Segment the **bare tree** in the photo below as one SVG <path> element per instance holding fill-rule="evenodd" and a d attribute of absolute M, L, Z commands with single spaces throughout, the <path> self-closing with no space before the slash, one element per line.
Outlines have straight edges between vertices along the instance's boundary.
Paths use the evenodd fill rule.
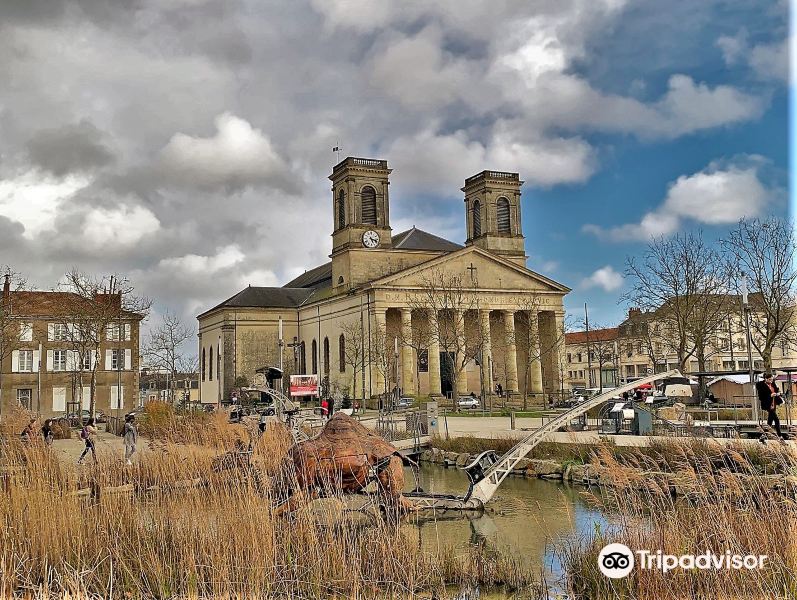
<path fill-rule="evenodd" d="M 372 326 L 370 332 L 370 363 L 380 376 L 384 388 L 376 391 L 386 394 L 389 390 L 390 376 L 392 372 L 394 350 L 389 342 L 385 324 L 376 321 Z"/>
<path fill-rule="evenodd" d="M 555 331 L 553 337 L 547 338 L 540 334 L 538 319 L 533 317 L 538 314 L 542 306 L 542 296 L 538 293 L 533 291 L 525 293 L 517 306 L 517 315 L 521 315 L 519 328 L 516 323 L 514 340 L 517 346 L 518 355 L 524 357 L 524 361 L 522 365 L 522 378 L 523 410 L 527 410 L 527 404 L 529 392 L 529 382 L 532 370 L 537 362 L 541 371 L 543 360 L 550 356 L 555 356 L 555 362 L 561 373 L 561 367 L 560 363 L 561 355 L 560 349 L 564 343 L 564 328 Z"/>
<path fill-rule="evenodd" d="M 741 220 L 737 226 L 721 243 L 730 256 L 734 267 L 748 275 L 753 293 L 750 297 L 750 316 L 753 345 L 762 357 L 765 369 L 770 370 L 772 366 L 772 350 L 778 342 L 797 343 L 797 326 L 794 322 L 794 313 L 797 302 L 797 239 L 794 222 L 773 217 L 765 220 Z"/>
<path fill-rule="evenodd" d="M 133 295 L 133 288 L 126 279 L 115 276 L 96 278 L 74 268 L 66 274 L 60 288 L 64 291 L 70 292 L 65 298 L 64 314 L 68 316 L 66 334 L 73 351 L 77 355 L 74 367 L 78 374 L 82 393 L 82 381 L 83 373 L 87 373 L 90 381 L 90 411 L 93 416 L 96 411 L 96 374 L 100 356 L 100 346 L 104 340 L 117 341 L 124 335 L 124 324 L 132 319 L 144 319 L 151 306 L 151 301 L 146 298 Z"/>
<path fill-rule="evenodd" d="M 9 265 L 0 267 L 3 283 L 3 293 L 0 297 L 0 416 L 2 416 L 2 407 L 3 403 L 2 392 L 3 383 L 2 379 L 4 363 L 12 353 L 20 339 L 22 323 L 19 318 L 25 315 L 26 298 L 17 293 L 26 289 L 26 280 L 21 274 L 13 270 Z M 8 294 L 5 293 L 7 284 Z"/>
<path fill-rule="evenodd" d="M 468 311 L 480 309 L 474 291 L 465 286 L 460 275 L 434 270 L 423 279 L 420 294 L 408 295 L 408 304 L 414 309 L 426 311 L 430 316 L 429 339 L 438 343 L 440 349 L 448 359 L 451 370 L 453 393 L 458 393 L 460 379 L 465 376 L 467 365 L 480 357 L 483 343 L 480 327 L 466 327 L 466 316 Z M 455 400 L 454 407 L 458 406 Z"/>
<path fill-rule="evenodd" d="M 705 369 L 706 345 L 726 315 L 728 284 L 729 279 L 726 264 L 719 253 L 703 241 L 702 234 L 677 234 L 669 239 L 657 238 L 648 245 L 641 262 L 631 257 L 627 262 L 626 275 L 631 279 L 632 288 L 623 298 L 644 310 L 655 311 L 655 318 L 660 327 L 657 338 L 677 355 L 680 369 L 686 372 L 689 359 L 694 355 L 704 363 L 698 368 Z"/>
<path fill-rule="evenodd" d="M 617 366 L 617 337 L 606 333 L 612 329 L 596 323 L 591 325 L 589 330 L 585 329 L 585 340 L 584 344 L 588 357 L 588 361 L 592 365 L 597 365 L 598 371 L 598 382 L 591 382 L 598 387 L 601 393 L 603 390 L 603 376 L 604 366 L 611 365 Z M 588 382 L 590 382 L 592 375 L 590 371 L 588 374 Z"/>
<path fill-rule="evenodd" d="M 341 332 L 344 337 L 343 346 L 343 357 L 345 365 L 351 367 L 352 371 L 352 396 L 356 396 L 357 383 L 358 373 L 364 380 L 364 370 L 368 365 L 368 360 L 367 345 L 364 334 L 362 320 L 358 317 L 356 320 L 348 321 L 341 325 Z M 362 399 L 365 400 L 365 389 L 361 382 Z"/>
<path fill-rule="evenodd" d="M 143 354 L 147 365 L 167 374 L 167 385 L 168 401 L 173 402 L 176 376 L 181 372 L 189 372 L 194 365 L 193 354 L 188 353 L 184 345 L 187 341 L 194 338 L 196 331 L 182 323 L 178 316 L 168 312 L 162 316 L 161 323 L 149 333 L 143 348 Z"/>
<path fill-rule="evenodd" d="M 422 353 L 428 349 L 430 341 L 432 340 L 431 335 L 430 321 L 427 317 L 423 319 L 419 317 L 413 321 L 408 339 L 404 335 L 403 328 L 399 336 L 399 343 L 403 346 L 413 349 L 416 358 L 414 366 L 415 376 L 415 394 L 420 396 L 420 367 L 418 358 Z"/>

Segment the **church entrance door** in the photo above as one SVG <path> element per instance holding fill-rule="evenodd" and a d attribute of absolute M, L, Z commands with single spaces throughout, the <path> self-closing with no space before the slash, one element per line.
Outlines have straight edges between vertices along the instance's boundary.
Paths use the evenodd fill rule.
<path fill-rule="evenodd" d="M 455 357 L 455 354 L 450 352 L 440 352 L 440 359 L 441 393 L 446 397 L 453 397 L 453 373 Z"/>

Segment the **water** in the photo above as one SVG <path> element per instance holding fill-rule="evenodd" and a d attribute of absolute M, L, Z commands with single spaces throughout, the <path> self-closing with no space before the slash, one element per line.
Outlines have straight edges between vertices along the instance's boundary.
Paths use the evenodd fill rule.
<path fill-rule="evenodd" d="M 408 535 L 417 536 L 420 548 L 432 551 L 438 547 L 450 546 L 464 548 L 468 544 L 485 544 L 523 558 L 532 569 L 545 571 L 553 581 L 561 575 L 561 568 L 556 557 L 555 546 L 570 537 L 593 532 L 597 523 L 603 530 L 607 523 L 606 517 L 598 510 L 588 505 L 581 493 L 585 488 L 544 480 L 509 477 L 502 484 L 482 515 L 446 514 L 436 519 L 421 519 L 404 525 Z M 424 464 L 420 472 L 421 486 L 427 492 L 464 494 L 469 486 L 464 472 L 457 469 Z M 407 489 L 413 488 L 414 480 L 409 470 L 407 476 Z"/>

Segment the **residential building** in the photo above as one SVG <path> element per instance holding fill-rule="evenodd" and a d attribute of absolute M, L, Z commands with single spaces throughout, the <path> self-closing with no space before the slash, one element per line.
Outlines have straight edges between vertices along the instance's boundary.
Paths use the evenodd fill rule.
<path fill-rule="evenodd" d="M 175 403 L 199 403 L 199 373 L 178 373 L 173 375 L 155 370 L 145 368 L 141 370 L 140 379 L 139 403 L 143 406 L 146 402 L 155 401 L 171 402 L 172 398 Z"/>
<path fill-rule="evenodd" d="M 616 387 L 618 379 L 617 370 L 617 343 L 619 335 L 617 327 L 596 329 L 587 331 L 569 332 L 565 334 L 565 386 L 571 390 L 580 389 Z"/>
<path fill-rule="evenodd" d="M 98 294 L 93 300 L 87 301 L 72 293 L 44 291 L 11 291 L 9 280 L 5 277 L 1 307 L 3 323 L 3 342 L 5 346 L 0 365 L 0 407 L 4 412 L 16 404 L 45 417 L 60 416 L 90 407 L 92 371 L 96 373 L 95 394 L 95 409 L 110 414 L 132 409 L 135 405 L 138 386 L 139 342 L 139 326 L 142 316 L 122 309 L 119 294 Z M 87 349 L 88 344 L 82 342 L 77 331 L 86 324 L 86 317 L 79 308 L 86 302 L 102 303 L 106 310 L 117 309 L 118 317 L 93 339 L 99 339 L 99 349 Z"/>

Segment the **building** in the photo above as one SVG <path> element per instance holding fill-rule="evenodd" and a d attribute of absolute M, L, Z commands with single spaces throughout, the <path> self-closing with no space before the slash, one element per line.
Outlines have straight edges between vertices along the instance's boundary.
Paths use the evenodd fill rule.
<path fill-rule="evenodd" d="M 150 401 L 174 402 L 184 404 L 189 403 L 199 403 L 199 373 L 177 373 L 173 376 L 153 369 L 143 368 L 140 374 L 139 402 L 141 406 Z"/>
<path fill-rule="evenodd" d="M 566 386 L 569 390 L 608 387 L 617 387 L 618 382 L 616 350 L 619 331 L 617 327 L 596 329 L 587 331 L 569 332 L 565 334 L 565 368 Z"/>
<path fill-rule="evenodd" d="M 637 308 L 630 308 L 626 319 L 615 328 L 566 333 L 566 388 L 573 389 L 599 386 L 597 377 L 598 363 L 603 362 L 601 370 L 604 387 L 631 382 L 645 376 L 679 368 L 678 356 L 671 344 L 667 342 L 666 322 L 659 311 L 643 311 Z M 749 369 L 746 332 L 743 320 L 740 297 L 729 295 L 722 298 L 729 306 L 724 319 L 715 332 L 709 336 L 704 348 L 704 366 L 702 370 L 695 354 L 689 358 L 686 369 L 688 373 L 731 371 L 744 371 Z M 773 348 L 772 364 L 775 371 L 780 367 L 797 366 L 797 346 L 788 342 L 789 336 L 783 336 L 783 340 Z M 754 345 L 752 351 L 753 369 L 762 370 L 764 362 Z M 591 361 L 587 362 L 587 347 L 592 349 Z M 590 364 L 593 375 L 589 377 Z"/>
<path fill-rule="evenodd" d="M 463 246 L 414 228 L 394 235 L 390 225 L 389 174 L 388 161 L 349 157 L 335 166 L 331 175 L 332 248 L 329 262 L 313 268 L 281 287 L 248 287 L 199 315 L 200 394 L 203 402 L 225 401 L 239 376 L 252 381 L 258 367 L 281 364 L 286 373 L 317 374 L 335 391 L 367 399 L 398 387 L 407 395 L 434 396 L 491 392 L 499 382 L 513 399 L 525 391 L 534 396 L 559 391 L 564 312 L 562 301 L 569 288 L 529 269 L 521 226 L 521 184 L 518 173 L 484 171 L 467 179 L 463 188 L 466 240 Z"/>
<path fill-rule="evenodd" d="M 88 302 L 75 294 L 64 292 L 34 291 L 11 291 L 9 280 L 5 277 L 1 307 L 4 350 L 0 367 L 2 374 L 0 405 L 4 412 L 16 404 L 46 417 L 59 416 L 90 407 L 92 370 L 96 374 L 95 395 L 95 409 L 109 414 L 129 410 L 135 406 L 138 383 L 139 348 L 139 326 L 142 316 L 122 309 L 119 294 L 98 294 L 92 301 L 102 306 L 105 313 L 118 315 L 98 336 L 99 349 L 88 349 L 90 344 L 77 333 L 87 324 L 86 314 L 80 309 Z"/>

